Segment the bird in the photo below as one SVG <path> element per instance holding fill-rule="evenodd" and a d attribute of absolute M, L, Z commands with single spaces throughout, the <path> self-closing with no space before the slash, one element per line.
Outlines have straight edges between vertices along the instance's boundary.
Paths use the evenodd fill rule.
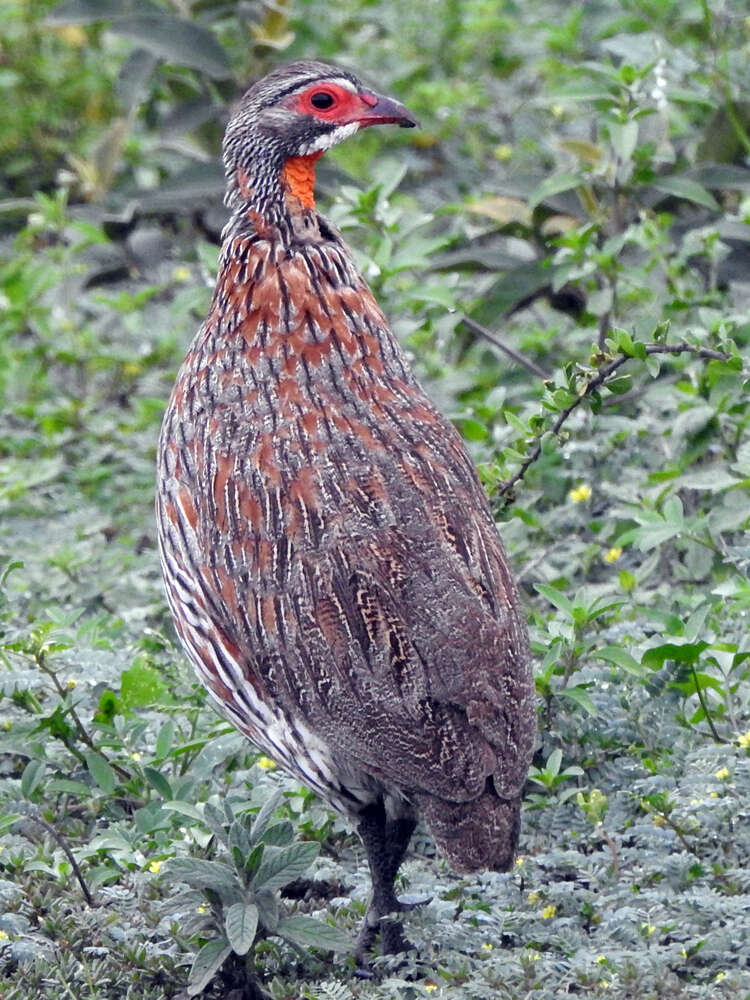
<path fill-rule="evenodd" d="M 314 207 L 315 162 L 330 148 L 372 125 L 416 126 L 416 119 L 404 105 L 371 89 L 348 69 L 313 60 L 283 64 L 249 88 L 230 116 L 223 144 L 229 220 L 223 231 L 217 281 L 208 313 L 181 365 L 164 416 L 158 447 L 156 502 L 158 544 L 167 597 L 180 642 L 219 711 L 257 747 L 350 821 L 363 843 L 373 886 L 354 954 L 364 963 L 379 939 L 384 954 L 408 949 L 394 882 L 419 819 L 423 820 L 443 858 L 459 873 L 509 870 L 517 847 L 523 789 L 535 742 L 536 710 L 527 632 L 517 587 L 477 473 L 458 432 L 427 397 L 341 235 Z"/>

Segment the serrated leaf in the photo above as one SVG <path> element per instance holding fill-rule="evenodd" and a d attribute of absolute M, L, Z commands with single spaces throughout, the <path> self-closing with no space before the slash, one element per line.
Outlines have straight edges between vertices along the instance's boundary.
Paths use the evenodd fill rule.
<path fill-rule="evenodd" d="M 319 844 L 315 842 L 300 842 L 278 850 L 271 848 L 266 849 L 262 862 L 252 881 L 254 888 L 268 891 L 282 887 L 291 881 L 304 875 L 312 862 L 317 856 L 319 852 Z"/>
<path fill-rule="evenodd" d="M 245 902 L 239 902 L 232 904 L 225 912 L 225 929 L 229 943 L 234 951 L 239 955 L 245 955 L 252 945 L 256 935 L 259 917 L 258 908 L 254 904 Z"/>
<path fill-rule="evenodd" d="M 200 994 L 221 967 L 232 950 L 228 942 L 223 938 L 218 938 L 208 942 L 200 949 L 193 963 L 188 977 L 187 994 L 191 997 Z"/>
<path fill-rule="evenodd" d="M 116 784 L 116 776 L 114 771 L 110 765 L 102 755 L 93 751 L 89 751 L 85 756 L 88 770 L 96 783 L 106 794 L 110 794 L 114 791 Z"/>
<path fill-rule="evenodd" d="M 324 950 L 331 950 L 339 952 L 348 952 L 351 948 L 351 939 L 336 928 L 312 917 L 297 915 L 291 917 L 280 919 L 274 933 L 304 948 L 312 947 Z"/>

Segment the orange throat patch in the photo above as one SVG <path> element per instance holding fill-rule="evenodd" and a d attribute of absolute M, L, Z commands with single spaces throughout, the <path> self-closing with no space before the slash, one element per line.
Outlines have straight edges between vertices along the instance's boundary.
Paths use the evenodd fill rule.
<path fill-rule="evenodd" d="M 314 210 L 315 206 L 314 199 L 315 164 L 322 154 L 322 150 L 306 156 L 292 157 L 286 160 L 281 172 L 281 181 L 286 193 L 296 198 L 305 208 Z"/>

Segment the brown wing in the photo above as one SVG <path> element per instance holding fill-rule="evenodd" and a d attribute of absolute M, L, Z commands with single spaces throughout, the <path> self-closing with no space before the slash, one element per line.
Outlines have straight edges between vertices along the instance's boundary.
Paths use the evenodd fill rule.
<path fill-rule="evenodd" d="M 525 634 L 516 594 L 482 489 L 459 437 L 422 394 L 371 295 L 341 249 L 312 247 L 270 265 L 268 248 L 256 245 L 234 266 L 231 247 L 216 302 L 222 325 L 209 318 L 182 370 L 161 438 L 162 546 L 165 570 L 175 581 L 172 605 L 194 661 L 203 660 L 203 676 L 236 720 L 254 697 L 275 705 L 319 736 L 342 764 L 404 787 L 458 800 L 477 796 L 492 773 L 501 795 L 516 795 L 525 776 L 534 730 L 532 687 Z"/>

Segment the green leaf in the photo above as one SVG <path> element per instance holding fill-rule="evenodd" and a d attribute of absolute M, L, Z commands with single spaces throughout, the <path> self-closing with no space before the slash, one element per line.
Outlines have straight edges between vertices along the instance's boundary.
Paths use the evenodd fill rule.
<path fill-rule="evenodd" d="M 631 120 L 621 124 L 618 123 L 610 125 L 610 141 L 615 152 L 621 162 L 626 163 L 630 161 L 637 144 L 639 127 L 637 121 Z"/>
<path fill-rule="evenodd" d="M 144 774 L 149 783 L 165 800 L 172 800 L 174 796 L 172 788 L 167 778 L 158 770 L 150 766 L 144 767 Z"/>
<path fill-rule="evenodd" d="M 696 643 L 686 643 L 682 644 L 672 643 L 666 643 L 648 650 L 644 654 L 641 662 L 651 670 L 660 669 L 666 661 L 671 660 L 687 664 L 692 664 L 696 662 L 703 651 L 708 647 L 708 643 L 703 641 Z"/>
<path fill-rule="evenodd" d="M 262 843 L 267 846 L 274 846 L 285 847 L 293 841 L 294 837 L 294 828 L 292 822 L 285 820 L 269 827 L 262 836 Z"/>
<path fill-rule="evenodd" d="M 91 751 L 86 754 L 86 761 L 89 772 L 98 786 L 107 794 L 112 794 L 116 786 L 116 776 L 114 771 L 108 762 L 101 754 Z"/>
<path fill-rule="evenodd" d="M 564 612 L 572 621 L 574 614 L 572 602 L 562 593 L 556 588 L 548 584 L 535 584 L 535 589 L 550 602 L 554 606 Z"/>
<path fill-rule="evenodd" d="M 555 195 L 581 186 L 584 182 L 583 176 L 579 173 L 567 173 L 552 176 L 542 181 L 529 197 L 528 203 L 532 210 L 547 199 Z"/>
<path fill-rule="evenodd" d="M 241 902 L 233 903 L 225 912 L 225 929 L 228 940 L 233 950 L 239 955 L 244 955 L 248 952 L 254 941 L 257 929 L 259 916 L 257 907 L 253 903 Z"/>
<path fill-rule="evenodd" d="M 715 211 L 721 208 L 711 193 L 695 180 L 684 176 L 673 175 L 665 177 L 661 177 L 651 182 L 649 186 L 663 193 L 692 202 Z"/>
<path fill-rule="evenodd" d="M 153 667 L 142 657 L 138 657 L 130 668 L 121 674 L 121 683 L 120 700 L 123 706 L 128 709 L 138 708 L 155 705 L 163 701 L 168 690 L 158 670 Z"/>
<path fill-rule="evenodd" d="M 233 903 L 241 894 L 242 888 L 234 872 L 226 865 L 220 862 L 205 859 L 189 858 L 172 858 L 167 863 L 167 872 L 177 881 L 182 881 L 194 888 L 204 890 L 208 889 L 219 893 L 223 898 L 228 897 Z"/>
<path fill-rule="evenodd" d="M 202 823 L 203 819 L 201 812 L 191 803 L 179 800 L 174 800 L 165 802 L 162 807 L 166 811 L 175 812 Z"/>
<path fill-rule="evenodd" d="M 161 759 L 167 756 L 172 747 L 174 741 L 175 725 L 172 720 L 167 720 L 160 728 L 156 741 L 154 754 L 157 759 Z"/>
<path fill-rule="evenodd" d="M 269 824 L 272 818 L 274 813 L 281 803 L 283 796 L 280 789 L 273 792 L 263 804 L 258 813 L 254 821 L 250 831 L 250 841 L 254 844 L 259 841 Z"/>
<path fill-rule="evenodd" d="M 274 933 L 304 948 L 312 947 L 323 950 L 329 950 L 346 953 L 351 947 L 351 941 L 348 935 L 344 934 L 337 928 L 311 917 L 299 915 L 280 919 Z"/>
<path fill-rule="evenodd" d="M 319 852 L 319 844 L 315 842 L 299 842 L 288 847 L 276 850 L 272 848 L 267 848 L 264 854 L 263 860 L 252 881 L 255 889 L 264 889 L 268 891 L 282 887 L 291 881 L 304 875 L 312 862 L 317 856 Z"/>
<path fill-rule="evenodd" d="M 231 76 L 231 71 L 226 53 L 212 33 L 192 22 L 162 12 L 158 14 L 144 14 L 113 18 L 109 25 L 110 30 L 114 33 L 128 38 L 159 57 L 176 64 L 188 66 L 217 79 L 225 79 Z"/>
<path fill-rule="evenodd" d="M 637 677 L 642 677 L 647 675 L 648 671 L 642 664 L 637 662 L 631 654 L 626 650 L 621 647 L 609 646 L 595 652 L 596 656 L 604 661 L 612 663 L 620 667 L 629 673 Z"/>
<path fill-rule="evenodd" d="M 51 26 L 75 24 L 87 24 L 99 22 L 122 15 L 124 12 L 157 15 L 163 13 L 160 8 L 149 0 L 67 0 L 51 10 L 44 19 L 44 23 Z"/>
<path fill-rule="evenodd" d="M 46 766 L 44 761 L 36 760 L 30 760 L 25 767 L 21 777 L 21 790 L 24 797 L 30 798 L 44 777 Z"/>
<path fill-rule="evenodd" d="M 221 967 L 232 950 L 230 944 L 222 937 L 208 942 L 200 949 L 193 963 L 188 978 L 187 993 L 191 998 L 201 993 Z"/>
<path fill-rule="evenodd" d="M 586 711 L 589 715 L 594 716 L 598 714 L 596 707 L 592 701 L 584 685 L 579 685 L 572 687 L 566 687 L 554 693 L 573 702 Z"/>

